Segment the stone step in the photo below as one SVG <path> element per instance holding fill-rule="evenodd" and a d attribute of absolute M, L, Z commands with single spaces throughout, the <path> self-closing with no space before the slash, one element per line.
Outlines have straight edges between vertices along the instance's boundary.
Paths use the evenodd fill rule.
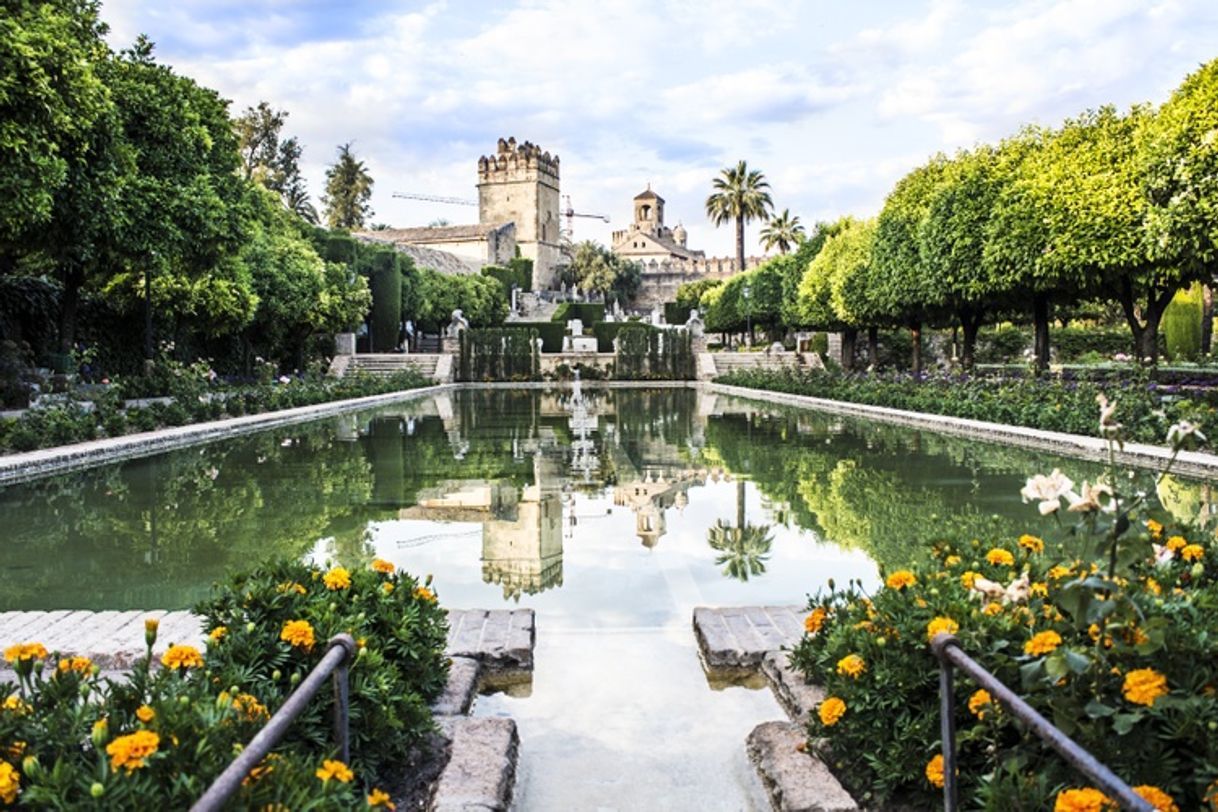
<path fill-rule="evenodd" d="M 438 719 L 441 736 L 449 742 L 450 756 L 441 773 L 428 808 L 432 812 L 505 812 L 510 808 L 515 782 L 520 738 L 512 718 L 455 716 Z"/>
<path fill-rule="evenodd" d="M 802 725 L 776 721 L 763 723 L 752 731 L 747 740 L 747 753 L 761 778 L 776 812 L 849 812 L 860 808 L 820 759 L 806 751 L 806 730 Z"/>
<path fill-rule="evenodd" d="M 768 607 L 729 607 L 719 608 L 697 607 L 693 613 L 693 624 L 696 638 L 705 664 L 709 669 L 759 669 L 766 654 L 798 643 L 803 634 L 804 608 L 796 606 L 772 606 Z"/>

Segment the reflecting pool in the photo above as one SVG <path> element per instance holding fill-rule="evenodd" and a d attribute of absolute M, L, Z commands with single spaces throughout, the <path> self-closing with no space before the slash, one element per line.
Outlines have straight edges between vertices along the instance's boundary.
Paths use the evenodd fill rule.
<path fill-rule="evenodd" d="M 709 683 L 699 665 L 690 624 L 695 605 L 795 604 L 833 579 L 877 583 L 877 561 L 890 567 L 922 556 L 940 537 L 1015 535 L 1047 529 L 1017 494 L 1027 474 L 1059 467 L 1077 481 L 1099 470 L 1089 463 L 681 389 L 489 390 L 464 391 L 0 489 L 6 544 L 0 591 L 2 609 L 186 608 L 227 572 L 273 554 L 330 559 L 355 567 L 379 555 L 417 574 L 432 573 L 442 603 L 456 607 L 529 606 L 537 611 L 538 642 L 533 683 L 480 699 L 475 712 L 516 717 L 523 741 L 516 805 L 522 809 L 766 809 L 744 754 L 744 738 L 757 722 L 783 716 L 767 690 Z M 1166 506 L 1182 520 L 1203 515 L 1211 501 L 1208 486 L 1172 480 L 1160 490 Z"/>

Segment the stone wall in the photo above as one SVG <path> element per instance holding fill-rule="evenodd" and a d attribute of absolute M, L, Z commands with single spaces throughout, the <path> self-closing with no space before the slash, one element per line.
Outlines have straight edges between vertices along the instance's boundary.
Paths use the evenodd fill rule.
<path fill-rule="evenodd" d="M 560 159 L 528 141 L 519 144 L 513 139 L 499 139 L 496 154 L 481 157 L 478 162 L 479 217 L 481 223 L 512 222 L 516 224 L 516 241 L 522 256 L 534 260 L 533 289 L 550 288 L 560 257 L 560 205 Z"/>

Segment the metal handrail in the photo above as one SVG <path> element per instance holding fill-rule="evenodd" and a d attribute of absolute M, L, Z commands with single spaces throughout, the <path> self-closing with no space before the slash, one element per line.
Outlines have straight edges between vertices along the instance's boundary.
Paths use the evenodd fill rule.
<path fill-rule="evenodd" d="M 243 781 L 283 738 L 291 724 L 304 710 L 321 688 L 327 677 L 333 676 L 334 706 L 334 734 L 340 760 L 349 763 L 349 695 L 348 666 L 357 654 L 357 644 L 350 634 L 343 633 L 334 636 L 327 642 L 327 651 L 319 662 L 236 758 L 213 782 L 191 808 L 191 812 L 214 812 L 223 808 L 224 804 L 239 790 Z"/>
<path fill-rule="evenodd" d="M 1132 788 L 1092 755 L 1050 722 L 992 674 L 965 653 L 954 635 L 940 632 L 931 642 L 931 648 L 940 663 L 940 705 L 945 807 L 948 812 L 957 811 L 956 741 L 954 712 L 953 667 L 961 670 L 996 699 L 1006 709 L 1075 768 L 1124 809 L 1140 812 L 1154 812 L 1154 806 L 1134 792 Z"/>

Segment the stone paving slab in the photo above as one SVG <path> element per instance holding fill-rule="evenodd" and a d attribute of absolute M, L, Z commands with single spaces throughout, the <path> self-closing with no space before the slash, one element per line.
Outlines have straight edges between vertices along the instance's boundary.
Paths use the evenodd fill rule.
<path fill-rule="evenodd" d="M 847 812 L 860 809 L 853 799 L 826 767 L 821 760 L 805 751 L 806 731 L 802 725 L 789 722 L 764 722 L 750 733 L 747 742 L 748 755 L 761 777 L 776 812 Z"/>
<path fill-rule="evenodd" d="M 794 646 L 803 634 L 804 608 L 795 606 L 773 606 L 769 607 L 732 607 L 718 608 L 698 607 L 693 610 L 693 623 L 696 637 L 705 664 L 712 669 L 755 669 L 760 667 L 767 652 Z"/>
<path fill-rule="evenodd" d="M 0 650 L 19 642 L 41 642 L 49 651 L 89 657 L 104 670 L 128 669 L 144 652 L 144 619 L 157 618 L 160 624 L 155 654 L 163 653 L 173 642 L 203 647 L 205 640 L 200 617 L 185 611 L 59 611 L 0 612 Z M 535 637 L 534 613 L 531 609 L 487 610 L 449 610 L 448 654 L 455 658 L 468 658 L 489 671 L 528 671 L 532 669 Z"/>
<path fill-rule="evenodd" d="M 509 718 L 456 716 L 439 718 L 438 723 L 442 735 L 451 741 L 451 755 L 441 774 L 428 809 L 432 812 L 506 812 L 510 807 L 515 782 L 519 745 L 519 737 L 514 719 Z"/>
<path fill-rule="evenodd" d="M 434 715 L 439 716 L 463 715 L 469 713 L 478 689 L 481 666 L 476 659 L 465 657 L 451 657 L 448 678 L 444 691 L 432 704 L 431 708 Z"/>
<path fill-rule="evenodd" d="M 761 669 L 777 699 L 792 720 L 802 725 L 806 723 L 809 716 L 825 697 L 825 692 L 820 686 L 810 685 L 805 682 L 803 674 L 790 665 L 787 651 L 771 651 L 766 654 L 762 662 Z"/>

